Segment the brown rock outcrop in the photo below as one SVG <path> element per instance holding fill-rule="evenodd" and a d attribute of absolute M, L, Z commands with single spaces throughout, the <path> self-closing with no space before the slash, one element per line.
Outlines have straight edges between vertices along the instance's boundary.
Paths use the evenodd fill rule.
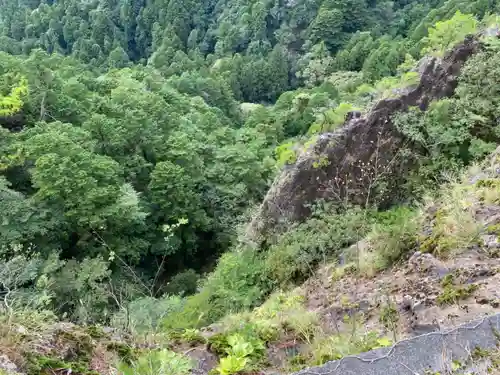
<path fill-rule="evenodd" d="M 419 67 L 420 81 L 416 87 L 400 97 L 381 100 L 363 117 L 352 116 L 338 131 L 320 135 L 314 144 L 299 156 L 295 164 L 285 168 L 273 183 L 256 215 L 247 229 L 247 237 L 254 242 L 271 230 L 276 230 L 287 223 L 305 219 L 310 213 L 310 204 L 319 199 L 332 200 L 357 204 L 364 204 L 376 190 L 387 204 L 398 197 L 398 180 L 407 175 L 413 164 L 398 155 L 404 146 L 411 146 L 395 128 L 391 118 L 396 112 L 403 111 L 412 106 L 417 106 L 424 111 L 432 100 L 452 96 L 458 83 L 458 76 L 464 64 L 480 47 L 479 41 L 471 36 L 447 54 L 443 59 L 435 58 L 428 59 Z"/>

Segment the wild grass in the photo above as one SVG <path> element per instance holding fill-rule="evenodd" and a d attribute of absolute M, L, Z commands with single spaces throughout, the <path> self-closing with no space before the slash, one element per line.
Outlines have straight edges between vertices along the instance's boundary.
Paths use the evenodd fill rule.
<path fill-rule="evenodd" d="M 423 251 L 429 252 L 430 251 L 441 257 L 451 257 L 463 251 L 476 242 L 482 230 L 482 225 L 476 220 L 475 213 L 479 203 L 476 186 L 467 184 L 465 180 L 452 182 L 444 188 L 437 203 L 431 203 L 438 208 L 436 212 L 431 236 L 421 246 Z"/>
<path fill-rule="evenodd" d="M 370 233 L 367 237 L 368 244 L 367 249 L 359 254 L 359 271 L 363 274 L 373 276 L 377 273 L 391 266 L 411 251 L 415 249 L 417 235 L 419 228 L 419 212 L 415 209 L 403 206 L 391 210 L 380 215 L 376 223 L 374 224 Z"/>

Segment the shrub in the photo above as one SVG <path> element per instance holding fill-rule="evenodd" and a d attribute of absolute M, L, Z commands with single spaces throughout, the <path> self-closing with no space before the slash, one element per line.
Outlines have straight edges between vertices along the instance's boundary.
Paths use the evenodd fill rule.
<path fill-rule="evenodd" d="M 282 337 L 290 338 L 292 336 L 297 340 L 303 342 L 309 342 L 320 329 L 318 316 L 312 312 L 308 312 L 304 305 L 304 297 L 296 292 L 276 292 L 270 296 L 266 302 L 252 311 L 226 316 L 220 323 L 223 331 L 209 338 L 209 349 L 220 356 L 230 351 L 229 337 L 237 335 L 252 345 L 254 349 L 252 354 L 248 356 L 249 360 L 248 364 L 256 368 L 265 358 L 265 344 L 275 341 Z"/>
<path fill-rule="evenodd" d="M 458 10 L 453 17 L 446 21 L 437 22 L 434 27 L 430 27 L 428 37 L 424 38 L 423 42 L 426 47 L 422 50 L 422 54 L 430 54 L 434 56 L 442 57 L 448 50 L 458 43 L 464 40 L 467 35 L 476 33 L 478 21 L 473 16 L 468 14 L 463 14 Z"/>
<path fill-rule="evenodd" d="M 163 323 L 165 329 L 186 328 L 209 324 L 229 313 L 235 313 L 253 308 L 263 301 L 275 289 L 288 286 L 309 276 L 319 262 L 328 260 L 328 257 L 336 255 L 340 250 L 362 238 L 369 228 L 372 215 L 371 211 L 354 208 L 346 210 L 337 210 L 333 208 L 327 208 L 322 213 L 317 208 L 312 218 L 301 224 L 296 225 L 278 237 L 275 243 L 270 245 L 266 251 L 260 252 L 248 247 L 241 248 L 223 255 L 220 259 L 215 271 L 209 275 L 202 285 L 200 292 L 187 298 L 183 309 L 167 317 Z"/>
<path fill-rule="evenodd" d="M 207 277 L 202 286 L 200 292 L 187 298 L 185 306 L 181 311 L 168 317 L 163 323 L 165 329 L 186 328 L 209 324 L 221 318 L 228 313 L 241 311 L 252 308 L 264 300 L 270 291 L 269 284 L 265 276 L 263 263 L 260 255 L 251 248 L 243 248 L 225 254 L 221 257 L 215 270 Z"/>
<path fill-rule="evenodd" d="M 244 357 L 237 357 L 233 355 L 228 356 L 220 359 L 219 365 L 216 369 L 220 375 L 231 375 L 236 374 L 244 370 L 248 363 L 248 359 Z"/>
<path fill-rule="evenodd" d="M 352 111 L 360 110 L 360 108 L 356 108 L 350 103 L 340 103 L 336 108 L 327 111 L 323 113 L 323 123 L 321 126 L 321 131 L 332 131 L 344 124 L 347 114 Z M 310 130 L 311 134 L 314 132 Z"/>
<path fill-rule="evenodd" d="M 265 357 L 265 349 L 264 342 L 257 337 L 252 326 L 247 324 L 236 332 L 228 332 L 219 334 L 214 336 L 209 339 L 209 346 L 210 350 L 222 357 L 219 365 L 216 370 L 222 375 L 229 375 L 238 373 L 245 369 L 249 369 L 257 365 Z"/>
<path fill-rule="evenodd" d="M 293 310 L 289 311 L 281 317 L 281 323 L 285 331 L 289 332 L 293 332 L 295 337 L 301 341 L 308 342 L 315 336 L 319 327 L 319 318 L 316 313 L 307 311 L 304 307 L 301 309 Z"/>
<path fill-rule="evenodd" d="M 240 250 L 224 254 L 221 258 L 216 269 L 207 279 L 204 287 L 211 291 L 211 303 L 218 309 L 225 312 L 235 311 L 235 312 L 251 308 L 262 301 L 268 294 L 270 290 L 264 271 L 264 266 L 261 256 L 253 249 L 249 248 L 245 248 Z"/>
<path fill-rule="evenodd" d="M 182 309 L 173 312 L 166 316 L 161 323 L 162 328 L 167 331 L 200 327 L 212 323 L 225 313 L 222 311 L 217 311 L 216 307 L 210 301 L 211 297 L 210 290 L 206 289 L 202 289 L 199 293 L 185 298 L 185 302 L 183 305 Z"/>
<path fill-rule="evenodd" d="M 441 293 L 437 296 L 436 301 L 439 305 L 450 305 L 455 304 L 462 300 L 466 299 L 472 295 L 478 288 L 478 285 L 472 284 L 465 286 L 460 286 L 454 285 L 454 280 L 453 275 L 449 275 L 443 279 L 442 284 L 443 289 Z"/>
<path fill-rule="evenodd" d="M 282 166 L 295 163 L 297 159 L 297 153 L 294 149 L 295 143 L 296 142 L 290 141 L 277 146 L 275 150 L 276 159 L 279 166 Z"/>
<path fill-rule="evenodd" d="M 341 250 L 362 238 L 369 227 L 369 215 L 364 211 L 358 208 L 353 208 L 346 211 L 327 210 L 294 227 L 279 237 L 278 241 L 268 249 L 265 261 L 265 271 L 267 278 L 271 280 L 276 287 L 283 287 L 303 280 L 309 276 L 320 261 L 325 261 L 330 257 L 336 255 Z"/>
<path fill-rule="evenodd" d="M 444 99 L 431 103 L 428 110 L 424 112 L 417 108 L 413 108 L 406 112 L 395 115 L 393 119 L 396 127 L 415 145 L 412 152 L 408 155 L 419 168 L 409 179 L 410 183 L 409 190 L 422 190 L 422 186 L 436 188 L 441 184 L 446 182 L 444 178 L 445 173 L 457 173 L 462 170 L 465 165 L 482 158 L 492 150 L 492 127 L 490 121 L 485 117 L 474 114 L 474 110 L 470 104 L 475 101 L 485 104 L 485 97 L 474 98 L 471 94 L 474 90 L 466 92 L 467 88 L 458 86 L 465 98 Z M 472 131 L 481 128 L 480 132 Z"/>
<path fill-rule="evenodd" d="M 375 83 L 375 89 L 378 95 L 378 97 L 383 99 L 396 96 L 400 94 L 400 90 L 413 86 L 419 83 L 420 77 L 417 72 L 406 72 L 397 77 L 393 76 L 383 78 Z"/>
<path fill-rule="evenodd" d="M 169 342 L 173 345 L 180 345 L 187 344 L 191 347 L 197 346 L 201 344 L 206 344 L 207 340 L 199 329 L 195 328 L 186 328 L 184 329 L 179 328 L 173 329 L 168 331 L 164 337 L 168 338 Z"/>
<path fill-rule="evenodd" d="M 0 259 L 0 284 L 11 291 L 6 296 L 8 304 L 14 307 L 26 308 L 34 310 L 51 310 L 59 316 L 63 316 L 79 323 L 92 323 L 102 321 L 110 317 L 105 315 L 108 310 L 109 296 L 108 285 L 110 273 L 109 263 L 100 256 L 93 258 L 85 258 L 80 261 L 73 260 L 65 261 L 61 260 L 58 253 L 52 252 L 44 257 L 40 254 L 29 255 L 18 254 L 7 260 Z"/>
<path fill-rule="evenodd" d="M 177 274 L 170 280 L 165 289 L 165 293 L 169 295 L 178 295 L 183 296 L 190 295 L 195 293 L 197 289 L 197 284 L 199 280 L 199 275 L 194 270 L 190 269 L 183 272 Z"/>

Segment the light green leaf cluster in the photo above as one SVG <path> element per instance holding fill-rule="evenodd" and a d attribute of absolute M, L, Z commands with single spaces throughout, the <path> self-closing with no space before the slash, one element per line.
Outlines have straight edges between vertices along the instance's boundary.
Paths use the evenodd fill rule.
<path fill-rule="evenodd" d="M 28 83 L 25 77 L 20 78 L 19 83 L 12 88 L 9 95 L 5 96 L 0 96 L 0 116 L 6 116 L 15 114 L 20 111 L 24 103 L 23 101 L 24 97 L 28 94 Z"/>
<path fill-rule="evenodd" d="M 453 17 L 446 21 L 441 21 L 436 23 L 435 26 L 430 28 L 428 37 L 424 38 L 424 44 L 425 46 L 422 51 L 422 54 L 429 54 L 438 57 L 443 57 L 448 50 L 456 44 L 462 41 L 468 35 L 473 34 L 477 31 L 478 23 L 477 19 L 473 15 L 467 14 L 457 11 Z"/>

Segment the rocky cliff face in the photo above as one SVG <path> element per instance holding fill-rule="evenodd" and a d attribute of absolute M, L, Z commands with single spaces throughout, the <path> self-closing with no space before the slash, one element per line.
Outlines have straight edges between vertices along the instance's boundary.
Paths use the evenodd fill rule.
<path fill-rule="evenodd" d="M 248 237 L 252 240 L 256 240 L 268 231 L 290 222 L 306 218 L 310 213 L 309 205 L 318 199 L 322 199 L 359 204 L 364 204 L 376 191 L 382 200 L 388 202 L 397 198 L 398 182 L 412 167 L 411 163 L 398 155 L 404 146 L 411 146 L 395 128 L 391 119 L 396 112 L 403 111 L 414 105 L 425 111 L 430 101 L 453 95 L 458 82 L 458 76 L 464 64 L 480 47 L 480 43 L 474 37 L 470 37 L 456 47 L 442 59 L 434 58 L 422 62 L 419 71 L 421 77 L 418 86 L 397 98 L 381 100 L 364 116 L 350 118 L 337 132 L 320 135 L 315 143 L 300 155 L 294 165 L 286 167 L 276 179 L 247 230 Z"/>

